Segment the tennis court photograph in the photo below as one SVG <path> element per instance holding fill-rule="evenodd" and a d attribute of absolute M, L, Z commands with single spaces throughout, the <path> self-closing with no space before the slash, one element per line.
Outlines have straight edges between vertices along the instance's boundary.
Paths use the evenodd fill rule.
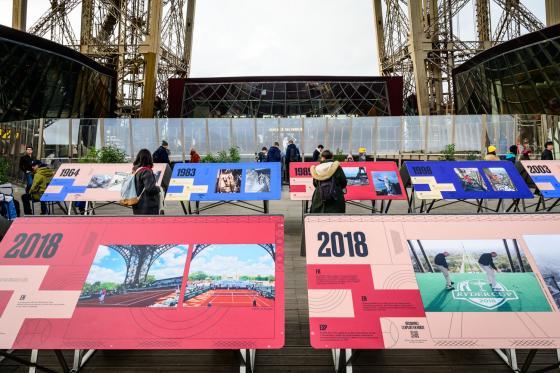
<path fill-rule="evenodd" d="M 275 244 L 201 244 L 194 247 L 191 257 L 186 291 L 184 296 L 183 307 L 273 307 L 275 299 Z"/>
<path fill-rule="evenodd" d="M 177 307 L 184 273 L 188 249 L 187 245 L 100 245 L 83 287 L 77 306 L 82 307 Z"/>
<path fill-rule="evenodd" d="M 560 235 L 524 235 L 523 239 L 527 245 L 532 256 L 545 283 L 546 283 L 547 289 L 554 301 L 558 309 L 560 309 L 560 254 L 558 251 L 558 247 L 560 247 Z"/>
<path fill-rule="evenodd" d="M 466 240 L 408 240 L 409 252 L 424 306 L 425 312 L 550 312 L 551 308 L 524 252 L 515 239 L 490 239 L 484 240 L 468 239 Z"/>

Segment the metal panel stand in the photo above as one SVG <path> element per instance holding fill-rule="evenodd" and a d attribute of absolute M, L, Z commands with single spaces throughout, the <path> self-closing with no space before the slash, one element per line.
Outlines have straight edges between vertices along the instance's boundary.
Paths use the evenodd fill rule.
<path fill-rule="evenodd" d="M 350 349 L 331 349 L 335 370 L 335 372 L 340 373 L 353 373 L 353 363 L 357 358 L 359 354 L 359 351 Z"/>
<path fill-rule="evenodd" d="M 236 355 L 238 356 L 240 373 L 254 373 L 255 363 L 256 349 L 241 349 L 239 350 L 235 350 Z"/>

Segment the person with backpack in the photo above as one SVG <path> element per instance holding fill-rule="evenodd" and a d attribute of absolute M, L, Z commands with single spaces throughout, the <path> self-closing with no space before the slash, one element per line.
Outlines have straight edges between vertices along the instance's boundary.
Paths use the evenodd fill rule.
<path fill-rule="evenodd" d="M 138 202 L 132 206 L 133 213 L 136 215 L 160 215 L 160 188 L 157 184 L 157 180 L 153 171 L 153 159 L 150 151 L 146 149 L 143 149 L 139 151 L 133 164 L 134 178 L 136 191 L 138 198 Z"/>
<path fill-rule="evenodd" d="M 324 150 L 321 154 L 321 164 L 311 166 L 311 174 L 313 178 L 313 183 L 315 190 L 312 199 L 310 213 L 345 213 L 345 201 L 344 197 L 347 180 L 345 175 L 338 161 L 333 161 L 333 153 L 328 150 Z"/>
<path fill-rule="evenodd" d="M 170 165 L 169 152 L 168 145 L 167 141 L 163 140 L 161 145 L 153 154 L 153 162 L 156 163 L 166 163 Z"/>
<path fill-rule="evenodd" d="M 292 162 L 299 162 L 301 158 L 299 150 L 295 144 L 293 139 L 290 139 L 287 146 L 285 156 L 285 169 L 286 175 L 285 177 L 286 181 L 289 181 L 289 168 L 290 170 L 289 164 Z"/>

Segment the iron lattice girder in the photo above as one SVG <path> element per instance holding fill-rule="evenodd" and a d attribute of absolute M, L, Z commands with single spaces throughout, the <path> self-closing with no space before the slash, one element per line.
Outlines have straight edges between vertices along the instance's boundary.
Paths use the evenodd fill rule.
<path fill-rule="evenodd" d="M 151 0 L 60 0 L 51 2 L 51 8 L 42 15 L 29 29 L 30 33 L 50 39 L 82 52 L 100 63 L 117 70 L 117 89 L 118 113 L 122 113 L 124 107 L 133 116 L 137 115 L 142 104 L 146 77 L 144 72 L 147 63 L 142 53 L 141 47 L 149 34 L 149 5 Z M 183 11 L 187 0 L 165 0 L 163 3 L 161 28 L 157 31 L 161 37 L 157 75 L 156 94 L 166 102 L 167 96 L 167 79 L 174 77 L 187 77 L 189 68 L 188 61 L 184 60 L 186 18 Z M 80 40 L 76 37 L 68 16 L 80 3 L 92 5 L 87 21 L 82 19 L 82 26 L 88 27 L 87 32 L 82 31 Z"/>
<path fill-rule="evenodd" d="M 425 35 L 413 35 L 425 39 L 421 44 L 425 60 L 417 65 L 424 68 L 428 87 L 440 87 L 436 89 L 430 89 L 428 93 L 428 103 L 421 104 L 418 96 L 418 107 L 428 104 L 431 112 L 442 114 L 452 109 L 452 98 L 453 84 L 451 74 L 453 68 L 485 49 L 506 38 L 518 36 L 521 27 L 530 32 L 544 27 L 543 23 L 536 18 L 519 0 L 487 0 L 496 3 L 503 12 L 494 33 L 490 32 L 492 40 L 461 41 L 453 29 L 454 23 L 462 10 L 471 2 L 477 16 L 477 20 L 490 19 L 490 6 L 477 6 L 479 0 L 435 0 L 423 2 L 422 15 L 422 29 Z M 380 58 L 382 75 L 402 75 L 404 79 L 405 98 L 416 91 L 414 76 L 411 72 L 412 54 L 409 35 L 411 26 L 407 14 L 408 3 L 413 0 L 373 0 L 384 2 L 384 13 L 381 18 L 383 20 L 384 42 L 379 46 L 383 49 L 378 51 Z M 428 8 L 433 4 L 437 4 L 437 10 Z M 445 97 L 437 96 L 437 92 L 444 93 Z"/>
<path fill-rule="evenodd" d="M 136 285 L 145 280 L 150 269 L 154 262 L 166 252 L 172 248 L 178 246 L 175 244 L 167 244 L 163 245 L 109 245 L 108 247 L 114 250 L 122 256 L 125 261 L 126 267 L 126 275 L 124 283 L 128 285 Z"/>

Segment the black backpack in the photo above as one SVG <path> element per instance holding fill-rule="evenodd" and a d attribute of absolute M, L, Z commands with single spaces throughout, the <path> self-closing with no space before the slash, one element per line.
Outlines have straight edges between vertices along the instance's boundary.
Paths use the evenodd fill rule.
<path fill-rule="evenodd" d="M 297 149 L 298 148 L 292 148 L 290 152 L 290 154 L 289 158 L 290 162 L 298 162 L 299 160 L 299 153 Z"/>
<path fill-rule="evenodd" d="M 338 200 L 338 196 L 337 187 L 334 177 L 332 177 L 323 181 L 319 181 L 319 194 L 323 202 L 335 201 Z"/>

